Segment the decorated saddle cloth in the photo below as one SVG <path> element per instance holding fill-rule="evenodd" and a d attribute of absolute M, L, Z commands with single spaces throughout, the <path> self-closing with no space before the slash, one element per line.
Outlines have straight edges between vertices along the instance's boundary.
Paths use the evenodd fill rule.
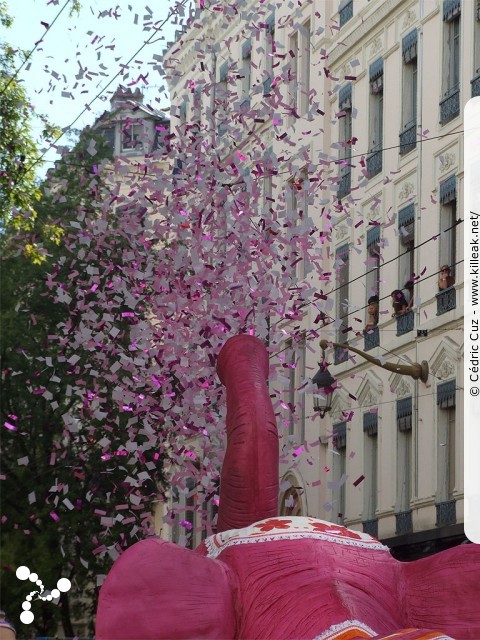
<path fill-rule="evenodd" d="M 212 558 L 216 558 L 229 547 L 247 544 L 274 542 L 280 540 L 316 539 L 328 542 L 376 550 L 389 551 L 388 547 L 384 546 L 377 540 L 368 534 L 358 531 L 354 531 L 333 523 L 309 517 L 280 517 L 265 519 L 245 528 L 225 531 L 209 537 L 204 541 L 204 554 Z"/>
<path fill-rule="evenodd" d="M 387 635 L 378 635 L 366 625 L 356 620 L 351 620 L 335 625 L 321 635 L 316 637 L 314 640 L 362 640 L 366 639 L 377 640 L 454 640 L 454 639 L 439 632 L 426 630 L 412 629 L 403 629 Z"/>

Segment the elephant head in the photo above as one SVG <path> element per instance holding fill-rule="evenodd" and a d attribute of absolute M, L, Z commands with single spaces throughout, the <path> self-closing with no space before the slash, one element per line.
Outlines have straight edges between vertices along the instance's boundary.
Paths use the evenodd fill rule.
<path fill-rule="evenodd" d="M 480 551 L 476 545 L 463 545 L 418 561 L 404 563 L 394 560 L 388 549 L 369 535 L 311 517 L 277 517 L 279 446 L 275 419 L 266 382 L 268 375 L 268 355 L 261 340 L 242 334 L 228 340 L 218 356 L 217 371 L 227 390 L 227 449 L 222 471 L 217 533 L 206 540 L 193 552 L 153 536 L 130 547 L 114 564 L 100 592 L 96 633 L 97 640 L 230 639 L 285 639 L 292 638 L 353 640 L 361 638 L 452 639 L 480 639 Z"/>

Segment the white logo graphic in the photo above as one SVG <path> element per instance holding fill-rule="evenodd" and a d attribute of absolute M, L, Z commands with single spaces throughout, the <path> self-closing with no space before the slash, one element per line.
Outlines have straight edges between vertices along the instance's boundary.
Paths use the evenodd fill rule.
<path fill-rule="evenodd" d="M 51 601 L 60 597 L 60 592 L 68 592 L 71 587 L 71 582 L 66 578 L 62 578 L 57 581 L 57 588 L 45 593 L 47 595 L 42 595 L 45 590 L 42 582 L 36 573 L 31 573 L 29 568 L 25 566 L 19 566 L 16 571 L 16 577 L 20 580 L 26 580 L 28 579 L 39 587 L 40 591 L 33 591 L 28 595 L 22 605 L 23 611 L 20 616 L 20 619 L 23 624 L 31 624 L 34 619 L 34 615 L 31 611 L 31 602 L 34 596 L 44 601 Z"/>

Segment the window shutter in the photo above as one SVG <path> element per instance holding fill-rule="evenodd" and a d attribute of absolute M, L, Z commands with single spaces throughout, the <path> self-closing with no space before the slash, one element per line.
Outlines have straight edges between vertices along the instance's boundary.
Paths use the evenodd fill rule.
<path fill-rule="evenodd" d="M 454 379 L 447 382 L 437 385 L 437 404 L 440 408 L 444 409 L 456 406 L 456 380 Z"/>
<path fill-rule="evenodd" d="M 338 248 L 337 249 L 335 253 L 335 261 L 340 260 L 344 262 L 348 261 L 349 253 L 349 248 L 348 244 L 345 244 Z"/>
<path fill-rule="evenodd" d="M 340 89 L 339 94 L 339 107 L 341 110 L 346 109 L 351 109 L 352 105 L 352 86 L 350 82 L 349 84 L 345 85 Z"/>
<path fill-rule="evenodd" d="M 415 210 L 414 206 L 415 205 L 411 204 L 401 209 L 398 213 L 398 224 L 399 230 L 400 240 L 402 244 L 407 244 L 414 240 L 414 232 Z"/>
<path fill-rule="evenodd" d="M 440 184 L 440 200 L 441 204 L 447 204 L 452 201 L 456 199 L 456 176 L 454 175 L 448 178 Z"/>
<path fill-rule="evenodd" d="M 398 430 L 403 432 L 408 431 L 412 429 L 412 397 L 407 397 L 397 401 L 397 426 Z"/>
<path fill-rule="evenodd" d="M 383 89 L 383 58 L 379 58 L 370 65 L 369 74 L 369 79 L 372 93 L 380 93 Z"/>
<path fill-rule="evenodd" d="M 367 230 L 367 251 L 374 249 L 380 242 L 380 225 L 375 225 L 375 226 Z"/>
<path fill-rule="evenodd" d="M 339 423 L 333 425 L 333 446 L 337 449 L 342 449 L 346 447 L 346 421 Z"/>
<path fill-rule="evenodd" d="M 407 64 L 417 58 L 417 30 L 415 29 L 407 34 L 402 40 L 402 55 L 404 63 Z"/>
<path fill-rule="evenodd" d="M 370 412 L 363 415 L 363 430 L 367 435 L 372 436 L 378 434 L 378 413 L 372 413 Z"/>
<path fill-rule="evenodd" d="M 460 16 L 461 10 L 461 0 L 444 0 L 443 7 L 443 20 L 447 22 L 454 20 Z"/>

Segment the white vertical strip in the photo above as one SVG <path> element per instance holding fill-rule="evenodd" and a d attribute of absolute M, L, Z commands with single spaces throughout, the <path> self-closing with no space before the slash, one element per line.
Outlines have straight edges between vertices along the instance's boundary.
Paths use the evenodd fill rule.
<path fill-rule="evenodd" d="M 464 366 L 464 450 L 465 534 L 472 542 L 480 543 L 480 358 L 480 308 L 478 299 L 480 276 L 480 96 L 467 101 L 464 112 L 464 167 L 465 171 L 464 204 L 464 342 L 465 349 Z"/>

